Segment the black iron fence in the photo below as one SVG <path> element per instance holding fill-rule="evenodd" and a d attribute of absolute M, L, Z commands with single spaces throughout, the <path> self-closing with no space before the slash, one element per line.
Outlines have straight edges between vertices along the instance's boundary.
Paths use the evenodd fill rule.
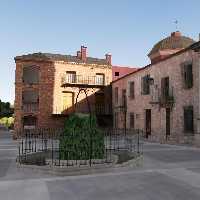
<path fill-rule="evenodd" d="M 137 156 L 143 153 L 142 133 L 142 130 L 124 129 L 111 129 L 101 130 L 100 135 L 94 132 L 90 132 L 89 136 L 81 133 L 81 137 L 76 131 L 66 135 L 64 129 L 34 129 L 32 130 L 22 130 L 18 131 L 19 147 L 18 162 L 22 164 L 43 165 L 65 166 L 69 167 L 80 166 L 90 166 L 98 164 L 106 164 L 113 163 L 116 158 L 115 154 L 124 151 L 130 152 Z"/>

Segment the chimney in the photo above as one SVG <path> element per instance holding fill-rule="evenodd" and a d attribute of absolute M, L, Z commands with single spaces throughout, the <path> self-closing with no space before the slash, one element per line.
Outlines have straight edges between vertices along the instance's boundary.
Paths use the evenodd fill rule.
<path fill-rule="evenodd" d="M 83 46 L 81 46 L 81 58 L 83 62 L 86 62 L 87 58 L 87 47 Z"/>
<path fill-rule="evenodd" d="M 111 65 L 112 62 L 111 61 L 112 55 L 108 53 L 104 56 L 106 56 L 106 60 L 108 65 Z"/>
<path fill-rule="evenodd" d="M 81 51 L 77 51 L 77 58 L 81 59 Z"/>
<path fill-rule="evenodd" d="M 175 31 L 177 32 L 172 32 L 171 35 L 173 37 L 181 37 L 181 32 L 179 31 Z"/>

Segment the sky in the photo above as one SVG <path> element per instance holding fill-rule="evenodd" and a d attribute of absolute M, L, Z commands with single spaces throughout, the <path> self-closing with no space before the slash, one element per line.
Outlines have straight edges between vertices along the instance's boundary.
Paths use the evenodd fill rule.
<path fill-rule="evenodd" d="M 200 6 L 200 0 L 194 0 L 136 0 L 5 0 L 0 0 L 0 99 L 4 101 L 14 102 L 15 67 L 14 56 L 36 52 L 43 52 L 67 54 L 74 54 L 79 50 L 81 45 L 87 46 L 89 56 L 101 58 L 108 52 L 112 54 L 112 62 L 114 65 L 133 66 L 142 67 L 149 63 L 147 55 L 155 43 L 164 38 L 170 35 L 171 32 L 178 30 L 187 36 L 197 40 L 200 32 L 199 27 L 200 14 L 199 10 Z M 178 29 L 174 21 L 178 20 Z"/>

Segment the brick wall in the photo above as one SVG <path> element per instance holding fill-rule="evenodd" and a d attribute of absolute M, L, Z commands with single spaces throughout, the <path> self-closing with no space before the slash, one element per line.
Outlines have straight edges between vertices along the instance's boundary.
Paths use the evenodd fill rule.
<path fill-rule="evenodd" d="M 53 115 L 56 114 L 60 114 L 62 107 L 62 91 L 70 91 L 74 92 L 76 98 L 78 88 L 70 88 L 72 87 L 62 88 L 61 85 L 61 79 L 62 75 L 68 71 L 76 71 L 77 74 L 88 76 L 94 76 L 98 73 L 103 73 L 107 79 L 108 85 L 112 80 L 112 70 L 110 66 L 84 65 L 86 64 L 71 64 L 64 62 L 55 62 L 33 61 L 35 60 L 30 61 L 16 60 L 16 73 L 15 96 L 15 125 L 14 123 L 15 130 L 19 129 L 23 127 L 23 116 L 36 116 L 38 120 L 37 126 L 47 128 L 62 127 L 66 117 L 61 117 L 61 115 Z M 32 91 L 38 91 L 39 95 L 39 110 L 36 112 L 25 113 L 22 109 L 22 92 L 27 90 Z M 23 68 L 27 66 L 39 66 L 39 84 L 23 84 Z M 92 95 L 100 89 L 88 89 L 88 96 L 92 97 Z M 80 94 L 78 101 L 82 101 L 85 99 L 85 95 Z M 111 98 L 110 91 L 106 96 L 106 98 Z M 111 103 L 111 99 L 109 100 Z"/>

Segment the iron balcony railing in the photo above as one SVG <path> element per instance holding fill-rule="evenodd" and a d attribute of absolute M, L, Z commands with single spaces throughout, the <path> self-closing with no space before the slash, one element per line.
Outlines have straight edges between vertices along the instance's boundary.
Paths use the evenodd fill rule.
<path fill-rule="evenodd" d="M 23 103 L 22 108 L 23 112 L 29 113 L 36 112 L 39 110 L 39 103 Z"/>
<path fill-rule="evenodd" d="M 173 87 L 168 87 L 170 88 L 163 88 L 161 91 L 160 102 L 161 106 L 164 105 L 162 106 L 168 105 L 172 105 L 174 102 L 174 100 Z"/>
<path fill-rule="evenodd" d="M 175 101 L 174 92 L 173 87 L 165 88 L 164 88 L 161 90 L 160 88 L 152 87 L 150 92 L 151 98 L 150 103 L 153 104 L 160 104 L 160 106 L 173 105 Z"/>
<path fill-rule="evenodd" d="M 101 86 L 108 85 L 109 83 L 109 78 L 104 76 L 91 76 L 75 75 L 77 74 L 72 75 L 64 74 L 63 76 L 62 74 L 61 81 L 61 85 L 63 86 L 67 84 L 74 85 L 72 84 L 77 85 L 75 84 L 84 85 L 92 85 Z"/>

